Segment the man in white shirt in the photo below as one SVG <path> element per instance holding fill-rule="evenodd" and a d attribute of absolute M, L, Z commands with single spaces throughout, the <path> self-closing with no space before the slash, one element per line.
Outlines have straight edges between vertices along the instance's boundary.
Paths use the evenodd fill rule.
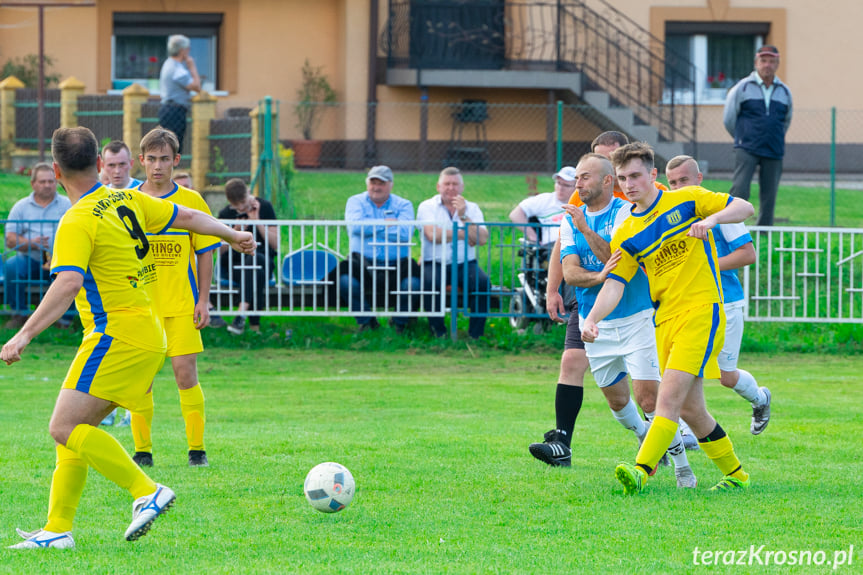
<path fill-rule="evenodd" d="M 508 216 L 512 222 L 518 224 L 538 223 L 542 225 L 538 234 L 536 228 L 531 226 L 525 227 L 525 236 L 528 241 L 546 244 L 556 241 L 561 223 L 566 213 L 563 206 L 568 203 L 570 197 L 575 189 L 575 168 L 571 166 L 565 166 L 553 176 L 554 184 L 554 192 L 542 193 L 527 198 L 519 203 Z"/>
<path fill-rule="evenodd" d="M 439 223 L 423 225 L 422 248 L 424 291 L 429 292 L 435 291 L 439 292 L 445 288 L 441 281 L 443 265 L 451 266 L 453 254 L 453 242 L 456 242 L 457 271 L 454 278 L 450 271 L 452 267 L 447 267 L 445 285 L 463 289 L 467 287 L 468 305 L 472 314 L 487 314 L 489 305 L 490 279 L 479 267 L 476 260 L 476 246 L 485 246 L 489 237 L 488 229 L 484 225 L 483 215 L 478 205 L 463 198 L 464 183 L 461 172 L 456 167 L 447 167 L 441 172 L 437 185 L 438 194 L 420 204 L 416 216 L 418 221 L 434 221 Z M 476 339 L 484 334 L 486 317 L 472 316 L 469 320 L 469 336 Z M 429 317 L 429 325 L 434 335 L 439 338 L 446 334 L 443 317 Z M 425 309 L 435 311 L 440 298 L 425 295 Z"/>

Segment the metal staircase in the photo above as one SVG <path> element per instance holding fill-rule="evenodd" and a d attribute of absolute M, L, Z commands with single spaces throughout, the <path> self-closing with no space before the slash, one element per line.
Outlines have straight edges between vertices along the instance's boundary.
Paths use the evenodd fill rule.
<path fill-rule="evenodd" d="M 691 93 L 695 69 L 687 59 L 666 49 L 665 44 L 604 0 L 562 0 L 555 2 L 534 2 L 530 0 L 478 0 L 474 1 L 390 0 L 389 22 L 380 39 L 388 61 L 387 83 L 473 87 L 530 87 L 552 90 L 568 104 L 585 104 L 593 107 L 589 118 L 602 129 L 618 129 L 634 139 L 651 142 L 660 157 L 666 159 L 683 152 L 686 144 L 694 152 L 697 124 L 697 109 Z"/>

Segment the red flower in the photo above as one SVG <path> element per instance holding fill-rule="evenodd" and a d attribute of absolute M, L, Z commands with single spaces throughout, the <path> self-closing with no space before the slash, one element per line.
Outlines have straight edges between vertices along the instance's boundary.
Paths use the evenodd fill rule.
<path fill-rule="evenodd" d="M 712 76 L 708 76 L 707 79 L 708 83 L 712 83 L 714 81 L 714 77 Z"/>
<path fill-rule="evenodd" d="M 726 78 L 725 74 L 722 72 L 721 71 L 718 75 L 718 81 L 723 82 Z"/>
<path fill-rule="evenodd" d="M 149 57 L 149 62 L 152 63 L 156 63 L 158 62 L 158 58 L 154 56 L 150 56 L 152 57 Z"/>

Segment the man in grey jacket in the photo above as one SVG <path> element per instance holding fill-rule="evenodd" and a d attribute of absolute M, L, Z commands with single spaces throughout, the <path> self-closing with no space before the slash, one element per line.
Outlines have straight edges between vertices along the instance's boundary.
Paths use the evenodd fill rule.
<path fill-rule="evenodd" d="M 736 159 L 731 195 L 748 201 L 750 194 L 750 187 L 755 168 L 759 167 L 759 179 L 760 199 L 758 225 L 773 226 L 774 210 L 779 181 L 781 177 L 786 135 L 792 116 L 792 97 L 790 89 L 775 75 L 780 61 L 778 48 L 771 45 L 763 45 L 755 55 L 755 70 L 748 76 L 737 83 L 728 93 L 724 110 L 724 124 L 729 134 L 733 136 Z"/>

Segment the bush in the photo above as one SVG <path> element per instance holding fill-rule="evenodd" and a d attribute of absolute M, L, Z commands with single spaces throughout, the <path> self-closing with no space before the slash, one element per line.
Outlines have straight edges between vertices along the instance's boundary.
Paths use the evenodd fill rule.
<path fill-rule="evenodd" d="M 38 88 L 38 66 L 39 68 L 38 56 L 34 54 L 29 54 L 21 58 L 17 58 L 8 60 L 0 71 L 0 77 L 5 78 L 11 76 L 16 76 L 27 88 Z M 46 55 L 43 56 L 44 70 L 44 84 L 45 88 L 55 87 L 60 81 L 60 75 L 56 73 L 50 73 L 49 69 L 55 64 L 54 59 Z"/>

